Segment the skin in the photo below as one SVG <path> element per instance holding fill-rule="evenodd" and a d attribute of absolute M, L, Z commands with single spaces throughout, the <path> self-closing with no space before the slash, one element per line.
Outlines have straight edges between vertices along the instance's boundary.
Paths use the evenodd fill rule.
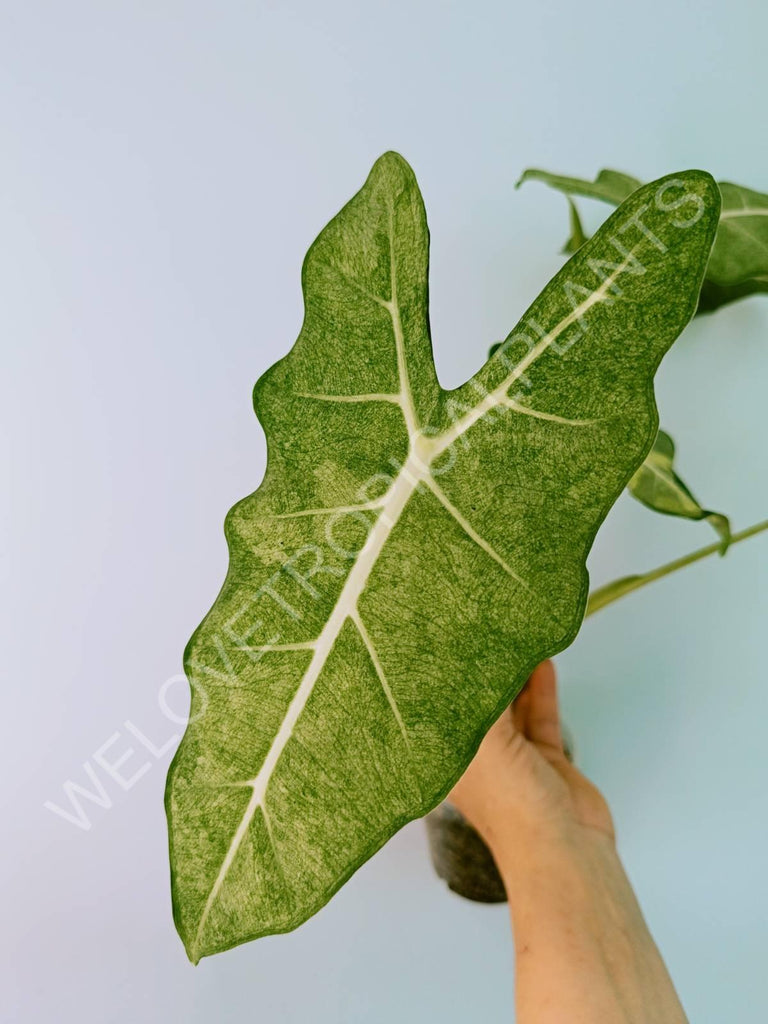
<path fill-rule="evenodd" d="M 451 801 L 481 834 L 493 853 L 507 891 L 515 944 L 516 1020 L 522 1024 L 687 1024 L 687 1019 L 618 856 L 611 812 L 599 790 L 566 758 L 563 746 L 554 665 L 546 661 L 535 670 L 521 694 L 490 730 L 466 772 L 449 796 Z"/>

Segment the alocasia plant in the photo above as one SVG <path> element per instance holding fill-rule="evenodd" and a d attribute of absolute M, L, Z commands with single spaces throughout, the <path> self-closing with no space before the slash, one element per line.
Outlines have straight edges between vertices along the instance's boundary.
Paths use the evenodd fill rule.
<path fill-rule="evenodd" d="M 309 251 L 302 270 L 306 317 L 295 347 L 257 382 L 253 404 L 267 436 L 268 466 L 260 488 L 233 508 L 225 521 L 231 561 L 223 589 L 186 649 L 185 666 L 192 688 L 191 721 L 169 772 L 167 791 L 175 920 L 192 961 L 258 936 L 294 928 L 319 909 L 351 874 L 406 822 L 434 808 L 463 771 L 488 727 L 517 693 L 535 664 L 571 643 L 583 619 L 588 588 L 585 560 L 602 519 L 652 447 L 658 424 L 651 382 L 659 361 L 693 314 L 718 223 L 721 196 L 712 178 L 701 170 L 678 173 L 637 189 L 548 284 L 516 329 L 470 381 L 452 392 L 441 388 L 434 368 L 427 312 L 428 233 L 421 197 L 411 169 L 392 152 L 378 160 L 363 188 L 324 229 Z"/>

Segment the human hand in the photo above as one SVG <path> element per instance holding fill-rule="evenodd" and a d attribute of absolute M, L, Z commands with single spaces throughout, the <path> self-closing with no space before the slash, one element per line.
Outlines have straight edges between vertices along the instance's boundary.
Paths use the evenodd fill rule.
<path fill-rule="evenodd" d="M 554 666 L 550 660 L 537 667 L 516 699 L 491 728 L 470 765 L 449 796 L 450 801 L 480 833 L 498 858 L 503 859 L 506 839 L 511 836 L 518 847 L 533 836 L 578 842 L 584 829 L 614 843 L 614 830 L 610 810 L 599 790 L 569 761 L 564 749 Z"/>
<path fill-rule="evenodd" d="M 670 1024 L 685 1024 L 686 1018 L 617 853 L 611 812 L 601 792 L 568 760 L 563 745 L 554 667 L 549 661 L 538 666 L 515 701 L 494 724 L 448 798 L 487 841 L 499 869 L 508 895 L 516 949 L 516 1020 L 524 1024 Z"/>

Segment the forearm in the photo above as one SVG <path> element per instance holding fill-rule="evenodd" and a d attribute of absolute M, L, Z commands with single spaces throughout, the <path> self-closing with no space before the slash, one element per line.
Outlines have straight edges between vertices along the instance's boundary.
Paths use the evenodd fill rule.
<path fill-rule="evenodd" d="M 516 951 L 516 1000 L 518 1024 L 669 1024 L 685 1024 L 686 1018 L 671 981 L 646 924 L 611 840 L 597 833 L 579 841 L 534 839 L 522 844 L 519 834 L 514 842 L 495 851 L 508 893 Z"/>

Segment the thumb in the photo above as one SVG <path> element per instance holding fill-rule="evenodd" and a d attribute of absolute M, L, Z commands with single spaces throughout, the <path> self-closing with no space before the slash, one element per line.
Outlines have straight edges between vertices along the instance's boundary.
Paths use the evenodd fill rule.
<path fill-rule="evenodd" d="M 515 717 L 517 726 L 527 739 L 539 746 L 563 752 L 563 743 L 555 669 L 552 660 L 547 660 L 538 666 L 533 672 L 520 696 L 515 703 Z"/>

